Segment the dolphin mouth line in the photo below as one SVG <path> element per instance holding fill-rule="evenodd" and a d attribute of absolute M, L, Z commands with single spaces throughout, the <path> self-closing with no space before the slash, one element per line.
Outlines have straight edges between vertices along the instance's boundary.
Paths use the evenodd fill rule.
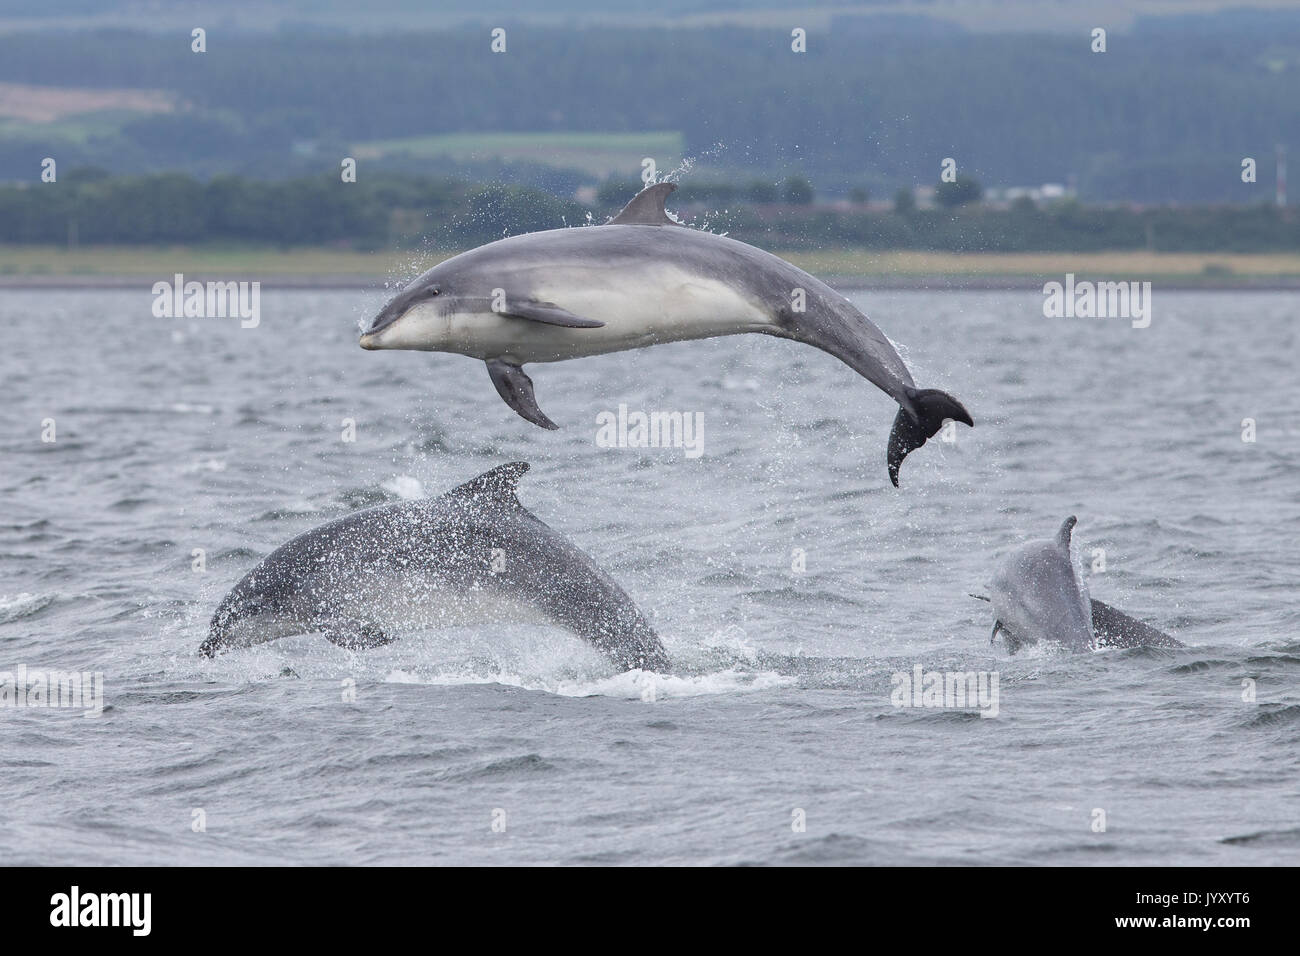
<path fill-rule="evenodd" d="M 395 315 L 389 315 L 381 312 L 362 332 L 362 338 L 378 335 L 393 325 L 401 318 L 401 314 Z"/>
<path fill-rule="evenodd" d="M 379 334 L 392 326 L 402 318 L 410 308 L 411 303 L 406 300 L 409 287 L 401 290 L 388 301 L 374 317 L 368 326 L 363 330 L 362 339 Z"/>
<path fill-rule="evenodd" d="M 376 349 L 381 348 L 379 340 L 383 333 L 394 326 L 406 313 L 406 309 L 394 310 L 391 301 L 373 318 L 368 327 L 363 329 L 360 339 L 360 344 L 363 349 Z"/>

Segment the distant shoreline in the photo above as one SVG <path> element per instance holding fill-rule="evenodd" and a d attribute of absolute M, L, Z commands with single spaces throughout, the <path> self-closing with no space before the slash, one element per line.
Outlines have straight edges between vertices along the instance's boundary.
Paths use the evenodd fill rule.
<path fill-rule="evenodd" d="M 1045 282 L 1061 281 L 1068 272 L 1080 279 L 1149 281 L 1160 289 L 1293 291 L 1300 289 L 1300 253 L 1162 253 L 1133 250 L 1080 253 L 961 253 L 849 248 L 832 248 L 810 251 L 774 250 L 777 254 L 841 289 L 954 290 L 1041 290 Z M 0 245 L 0 290 L 150 289 L 155 281 L 172 281 L 177 272 L 197 282 L 259 280 L 265 290 L 355 289 L 379 291 L 399 285 L 452 253 L 391 250 L 368 252 L 326 247 L 285 248 L 248 246 L 112 246 L 79 248 Z"/>
<path fill-rule="evenodd" d="M 1050 277 L 949 274 L 927 275 L 819 275 L 829 286 L 844 291 L 875 290 L 922 291 L 1040 291 Z M 264 291 L 348 290 L 366 291 L 384 291 L 391 288 L 380 275 L 252 275 L 187 273 L 185 279 L 203 282 L 257 280 Z M 36 290 L 57 291 L 138 289 L 148 291 L 157 277 L 133 275 L 0 275 L 0 290 Z M 1174 275 L 1156 276 L 1140 277 L 1162 291 L 1300 291 L 1300 276 L 1253 276 L 1203 277 Z M 1123 279 L 1135 277 L 1076 272 L 1078 279 Z"/>

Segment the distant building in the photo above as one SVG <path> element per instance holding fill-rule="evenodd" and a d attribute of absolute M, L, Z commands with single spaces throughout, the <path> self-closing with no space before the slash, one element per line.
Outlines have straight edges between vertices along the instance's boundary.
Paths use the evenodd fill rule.
<path fill-rule="evenodd" d="M 1046 183 L 1039 186 L 1013 186 L 986 190 L 985 200 L 987 204 L 996 207 L 1005 207 L 1019 199 L 1028 198 L 1036 204 L 1048 203 L 1074 197 L 1075 193 L 1073 188 L 1060 183 Z"/>

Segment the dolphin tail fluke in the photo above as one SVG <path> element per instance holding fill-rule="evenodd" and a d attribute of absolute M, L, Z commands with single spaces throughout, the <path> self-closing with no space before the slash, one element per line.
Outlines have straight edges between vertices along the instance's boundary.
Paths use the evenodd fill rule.
<path fill-rule="evenodd" d="M 947 420 L 957 421 L 973 427 L 971 416 L 959 401 L 941 390 L 908 388 L 906 392 L 908 404 L 901 404 L 892 428 L 888 448 L 888 467 L 890 479 L 896 488 L 899 484 L 899 469 L 904 459 L 910 452 L 923 445 L 941 429 Z"/>
<path fill-rule="evenodd" d="M 503 400 L 522 417 L 532 423 L 554 431 L 560 427 L 541 411 L 535 400 L 533 384 L 530 378 L 522 369 L 520 365 L 500 359 L 490 359 L 486 364 L 493 383 Z"/>

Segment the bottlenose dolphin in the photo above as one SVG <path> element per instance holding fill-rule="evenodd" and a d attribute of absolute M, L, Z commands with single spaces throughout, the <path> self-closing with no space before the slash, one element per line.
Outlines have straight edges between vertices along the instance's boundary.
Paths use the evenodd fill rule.
<path fill-rule="evenodd" d="M 302 534 L 272 552 L 234 587 L 217 608 L 201 652 L 207 656 L 289 635 L 318 632 L 337 645 L 353 649 L 388 643 L 397 628 L 447 626 L 518 621 L 552 624 L 570 630 L 600 649 L 622 668 L 667 669 L 669 660 L 656 634 L 626 593 L 583 552 L 524 508 L 515 496 L 518 479 L 530 468 L 525 461 L 502 465 L 436 498 L 388 504 L 350 514 Z"/>
<path fill-rule="evenodd" d="M 991 583 L 991 597 L 980 597 L 992 603 L 995 616 L 991 642 L 1002 632 L 1010 652 L 1040 641 L 1053 642 L 1077 651 L 1106 646 L 1129 647 L 1137 646 L 1182 647 L 1179 641 L 1090 596 L 1080 560 L 1072 548 L 1072 531 L 1078 521 L 1074 515 L 1066 519 L 1053 539 L 1026 542 L 1001 561 Z"/>
<path fill-rule="evenodd" d="M 908 368 L 884 334 L 843 296 L 809 274 L 771 254 L 732 239 L 683 226 L 667 215 L 663 201 L 676 186 L 661 182 L 642 191 L 606 225 L 542 231 L 499 240 L 450 258 L 409 283 L 386 305 L 360 337 L 362 348 L 455 352 L 484 360 L 499 395 L 524 419 L 550 430 L 559 427 L 539 409 L 524 363 L 557 361 L 671 342 L 750 332 L 764 333 L 813 345 L 840 359 L 895 400 L 899 406 L 886 454 L 890 477 L 896 487 L 902 459 L 936 433 L 948 419 L 974 424 L 963 404 L 941 390 L 916 388 Z"/>

